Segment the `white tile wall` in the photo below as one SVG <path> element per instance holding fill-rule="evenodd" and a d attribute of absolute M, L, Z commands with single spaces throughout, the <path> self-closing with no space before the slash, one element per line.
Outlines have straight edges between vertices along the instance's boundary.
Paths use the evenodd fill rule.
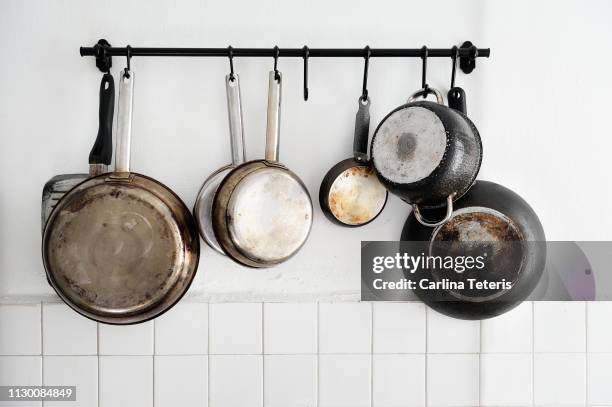
<path fill-rule="evenodd" d="M 355 407 L 466 406 L 612 406 L 612 303 L 525 303 L 506 314 L 486 321 L 464 321 L 448 318 L 417 303 L 239 303 L 209 304 L 184 301 L 162 317 L 144 324 L 126 327 L 99 325 L 80 316 L 59 303 L 0 305 L 0 385 L 77 385 L 78 402 L 67 403 L 47 402 L 51 407 L 64 405 L 100 407 L 143 406 L 295 407 L 342 406 Z M 11 404 L 0 401 L 0 406 L 41 406 L 41 402 Z"/>

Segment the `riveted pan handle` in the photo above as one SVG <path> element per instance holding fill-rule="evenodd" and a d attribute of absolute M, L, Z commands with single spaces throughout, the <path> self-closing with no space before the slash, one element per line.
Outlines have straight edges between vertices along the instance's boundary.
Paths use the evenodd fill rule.
<path fill-rule="evenodd" d="M 370 97 L 364 99 L 360 96 L 358 102 L 359 107 L 356 115 L 354 135 L 354 139 L 353 154 L 355 159 L 359 162 L 367 162 L 367 153 L 370 122 Z"/>
<path fill-rule="evenodd" d="M 457 194 L 453 193 L 447 197 L 447 208 L 445 216 L 442 220 L 435 222 L 431 222 L 427 220 L 423 217 L 417 204 L 413 204 L 413 209 L 414 215 L 418 222 L 425 226 L 430 227 L 436 227 L 442 225 L 450 220 L 452 216 L 453 212 L 453 198 Z"/>
<path fill-rule="evenodd" d="M 431 92 L 436 98 L 436 102 L 439 104 L 444 104 L 444 99 L 442 93 L 436 89 L 429 87 L 427 87 L 419 90 L 411 95 L 408 99 L 408 103 L 415 101 L 417 98 L 421 97 L 426 98 Z"/>
<path fill-rule="evenodd" d="M 278 157 L 280 130 L 280 118 L 281 94 L 282 74 L 278 71 L 270 71 L 269 76 L 268 102 L 267 113 L 267 124 L 266 137 L 265 158 L 267 161 L 276 162 L 278 161 Z"/>
<path fill-rule="evenodd" d="M 121 76 L 119 86 L 118 110 L 117 127 L 117 139 L 115 155 L 115 172 L 120 173 L 129 173 L 130 169 L 130 152 L 132 124 L 133 100 L 134 72 L 126 69 L 121 72 Z"/>
<path fill-rule="evenodd" d="M 235 166 L 245 162 L 244 132 L 242 111 L 240 87 L 238 75 L 234 73 L 233 76 L 230 74 L 225 76 L 228 111 L 230 137 L 230 141 L 232 164 Z"/>
<path fill-rule="evenodd" d="M 97 175 L 107 171 L 112 159 L 112 131 L 115 96 L 115 88 L 113 76 L 109 73 L 103 75 L 100 85 L 99 96 L 99 127 L 97 137 L 89 155 L 90 175 Z"/>

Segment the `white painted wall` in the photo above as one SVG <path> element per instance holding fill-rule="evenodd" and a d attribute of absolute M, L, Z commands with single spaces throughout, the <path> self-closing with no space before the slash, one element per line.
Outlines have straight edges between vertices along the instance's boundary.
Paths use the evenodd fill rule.
<path fill-rule="evenodd" d="M 94 44 L 101 36 L 118 46 L 187 46 L 300 47 L 305 44 L 314 47 L 391 47 L 450 46 L 468 39 L 493 51 L 489 60 L 480 60 L 473 76 L 460 75 L 456 82 L 467 90 L 469 112 L 482 133 L 485 155 L 480 177 L 505 184 L 526 198 L 539 214 L 550 240 L 607 240 L 612 238 L 612 217 L 606 212 L 612 208 L 610 114 L 612 48 L 611 1 L 429 1 L 228 1 L 88 2 L 80 1 L 4 0 L 0 1 L 0 135 L 0 297 L 51 296 L 40 258 L 40 198 L 42 185 L 54 174 L 87 171 L 87 156 L 97 130 L 97 94 L 100 76 L 91 58 L 79 58 L 78 46 Z M 361 229 L 346 229 L 331 224 L 323 217 L 316 200 L 320 181 L 329 167 L 350 154 L 354 115 L 361 84 L 362 59 L 310 59 L 310 102 L 301 101 L 302 59 L 280 59 L 279 65 L 285 79 L 280 159 L 303 178 L 315 200 L 315 221 L 309 242 L 297 256 L 282 266 L 268 270 L 249 270 L 236 265 L 204 246 L 200 268 L 191 295 L 211 299 L 357 298 L 359 289 L 359 246 L 361 240 L 396 240 L 409 209 L 396 198 L 391 198 L 381 218 Z M 224 83 L 229 63 L 224 59 L 133 58 L 132 65 L 137 75 L 132 163 L 135 170 L 153 176 L 173 188 L 190 207 L 205 176 L 229 161 Z M 420 59 L 372 59 L 369 80 L 374 124 L 420 85 Z M 235 66 L 241 77 L 249 158 L 263 156 L 267 72 L 272 66 L 272 59 L 236 59 Z M 450 73 L 450 60 L 430 60 L 430 84 L 447 92 Z M 125 64 L 121 58 L 114 58 L 114 74 Z"/>

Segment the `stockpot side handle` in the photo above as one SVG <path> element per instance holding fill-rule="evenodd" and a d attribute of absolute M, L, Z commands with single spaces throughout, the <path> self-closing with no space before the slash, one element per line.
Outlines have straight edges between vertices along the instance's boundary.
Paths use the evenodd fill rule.
<path fill-rule="evenodd" d="M 111 164 L 112 156 L 112 134 L 113 118 L 115 99 L 115 88 L 113 76 L 109 73 L 105 73 L 101 80 L 99 92 L 99 125 L 97 137 L 89 155 L 89 164 L 94 165 L 99 164 L 107 166 Z"/>
<path fill-rule="evenodd" d="M 232 164 L 236 166 L 246 161 L 244 141 L 244 130 L 239 77 L 236 73 L 230 74 L 225 76 L 228 113 Z"/>
<path fill-rule="evenodd" d="M 117 139 L 115 155 L 115 172 L 122 173 L 128 173 L 130 170 L 130 153 L 132 125 L 133 102 L 134 72 L 126 69 L 120 73 L 121 75 L 119 86 L 118 110 L 117 127 Z"/>
<path fill-rule="evenodd" d="M 370 123 L 370 100 L 369 96 L 364 99 L 360 96 L 358 100 L 358 110 L 356 114 L 354 136 L 353 155 L 356 161 L 361 162 L 367 162 L 367 154 Z"/>
<path fill-rule="evenodd" d="M 265 160 L 277 163 L 279 154 L 280 124 L 281 95 L 282 79 L 281 73 L 277 70 L 269 71 L 269 83 L 268 94 L 267 117 L 266 139 L 265 154 Z"/>
<path fill-rule="evenodd" d="M 412 204 L 414 215 L 418 222 L 427 227 L 436 227 L 442 225 L 450 220 L 452 216 L 453 212 L 453 199 L 456 194 L 454 193 L 447 197 L 447 208 L 445 216 L 442 220 L 435 222 L 431 222 L 427 220 L 423 217 L 419 208 L 417 204 Z"/>
<path fill-rule="evenodd" d="M 429 94 L 433 94 L 436 98 L 436 102 L 439 104 L 444 104 L 444 99 L 442 93 L 436 89 L 434 88 L 428 87 L 419 90 L 411 95 L 408 99 L 408 103 L 414 102 L 417 98 L 421 97 L 426 98 Z"/>

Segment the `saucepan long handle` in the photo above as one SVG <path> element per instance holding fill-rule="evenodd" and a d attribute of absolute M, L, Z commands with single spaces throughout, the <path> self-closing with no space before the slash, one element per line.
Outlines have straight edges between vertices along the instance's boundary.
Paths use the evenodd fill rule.
<path fill-rule="evenodd" d="M 121 72 L 121 76 L 119 86 L 118 110 L 117 127 L 117 139 L 115 155 L 115 172 L 126 173 L 130 171 L 130 154 L 132 123 L 133 101 L 134 76 L 134 72 L 126 69 Z"/>
<path fill-rule="evenodd" d="M 280 130 L 281 87 L 282 77 L 279 71 L 270 71 L 269 76 L 268 102 L 267 113 L 267 126 L 266 137 L 265 160 L 274 162 L 278 161 L 278 157 Z"/>
<path fill-rule="evenodd" d="M 232 164 L 235 166 L 245 162 L 244 131 L 241 98 L 239 79 L 238 75 L 234 73 L 233 77 L 230 75 L 226 75 L 226 87 L 228 110 L 230 137 L 230 143 L 232 160 Z"/>

